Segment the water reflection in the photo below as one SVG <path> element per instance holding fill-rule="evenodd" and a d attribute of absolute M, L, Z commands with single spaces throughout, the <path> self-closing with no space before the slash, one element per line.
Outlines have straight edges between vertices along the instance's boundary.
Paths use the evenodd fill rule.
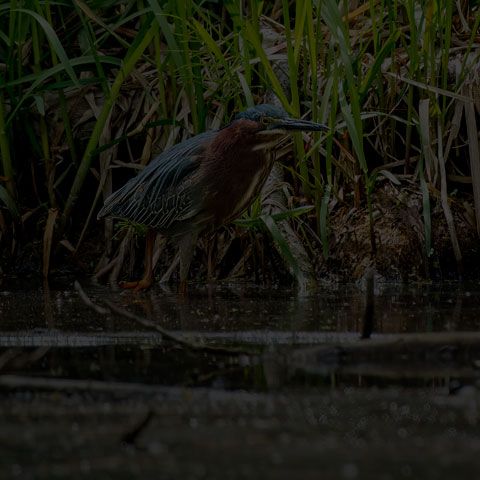
<path fill-rule="evenodd" d="M 69 283 L 3 282 L 0 287 L 0 370 L 16 372 L 34 365 L 34 371 L 56 376 L 110 380 L 118 379 L 151 383 L 275 389 L 287 385 L 318 382 L 322 385 L 337 385 L 342 382 L 365 383 L 367 378 L 428 379 L 443 379 L 447 376 L 465 378 L 473 375 L 472 363 L 477 352 L 476 343 L 460 356 L 448 347 L 423 345 L 420 351 L 397 350 L 388 343 L 373 351 L 367 339 L 390 339 L 389 335 L 428 332 L 477 331 L 479 326 L 480 290 L 477 285 L 453 284 L 431 285 L 377 285 L 371 280 L 364 288 L 348 285 L 327 285 L 308 296 L 297 296 L 293 289 L 269 288 L 248 284 L 192 285 L 187 296 L 181 298 L 175 293 L 159 286 L 143 295 L 82 282 L 89 299 L 100 306 L 106 300 L 163 328 L 197 341 L 227 345 L 255 344 L 263 348 L 262 356 L 240 356 L 194 352 L 165 341 L 160 334 L 133 320 L 111 313 L 103 315 L 88 307 Z M 357 349 L 360 344 L 369 345 L 367 350 Z"/>
<path fill-rule="evenodd" d="M 158 287 L 144 294 L 135 294 L 102 286 L 90 285 L 85 279 L 82 283 L 91 300 L 101 305 L 105 299 L 142 316 L 167 329 L 176 331 L 205 332 L 271 331 L 284 332 L 355 332 L 367 338 L 370 334 L 385 334 L 413 332 L 476 330 L 480 327 L 480 289 L 478 284 L 424 284 L 412 285 L 402 284 L 368 285 L 364 290 L 351 285 L 331 285 L 320 287 L 314 294 L 307 296 L 296 296 L 294 289 L 270 288 L 249 284 L 192 285 L 188 296 L 180 297 L 175 293 Z M 138 330 L 138 325 L 114 315 L 105 316 L 99 315 L 84 304 L 72 287 L 73 282 L 63 283 L 4 281 L 0 281 L 0 329 L 4 331 L 43 328 L 65 331 L 111 331 Z"/>
<path fill-rule="evenodd" d="M 476 469 L 471 461 L 478 445 L 480 348 L 479 317 L 480 290 L 477 285 L 367 285 L 363 290 L 351 285 L 327 285 L 308 297 L 297 297 L 292 290 L 234 284 L 192 286 L 186 298 L 160 288 L 138 295 L 82 282 L 91 302 L 101 305 L 107 300 L 162 327 L 199 340 L 239 347 L 251 342 L 263 347 L 260 355 L 229 355 L 188 349 L 164 340 L 160 334 L 118 314 L 100 314 L 84 304 L 70 282 L 32 283 L 0 280 L 0 384 L 4 439 L 2 446 L 18 468 L 38 459 L 57 468 L 58 454 L 90 450 L 99 466 L 105 461 L 105 449 L 111 449 L 108 458 L 132 459 L 132 473 L 146 459 L 154 463 L 153 476 L 179 465 L 197 465 L 200 459 L 210 466 L 199 473 L 201 477 L 214 466 L 219 473 L 208 478 L 224 478 L 227 465 L 233 479 L 248 456 L 256 461 L 244 477 L 254 478 L 266 447 L 275 449 L 275 461 L 260 471 L 259 478 L 294 478 L 308 461 L 318 477 L 318 465 L 326 465 L 328 478 L 379 478 L 395 471 L 418 478 L 468 478 Z M 418 457 L 419 447 L 423 455 L 414 472 L 402 468 L 401 462 Z M 416 343 L 400 343 L 404 332 L 419 332 Z M 70 461 L 64 465 L 65 477 L 71 478 L 80 468 Z M 198 478 L 198 472 L 175 472 L 172 478 Z M 438 464 L 439 452 L 451 452 L 451 461 Z M 120 442 L 136 443 L 125 450 Z M 108 478 L 108 474 L 92 475 L 96 478 Z M 431 456 L 426 445 L 434 445 Z"/>

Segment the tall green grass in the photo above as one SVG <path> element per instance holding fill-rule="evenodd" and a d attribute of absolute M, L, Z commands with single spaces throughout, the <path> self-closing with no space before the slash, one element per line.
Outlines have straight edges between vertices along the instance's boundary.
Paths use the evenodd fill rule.
<path fill-rule="evenodd" d="M 431 216 L 432 192 L 439 190 L 454 246 L 456 236 L 447 194 L 456 188 L 449 179 L 450 170 L 468 172 L 460 159 L 468 157 L 472 180 L 465 193 L 472 193 L 480 232 L 480 189 L 478 149 L 458 145 L 453 157 L 452 121 L 473 120 L 471 100 L 463 89 L 479 59 L 471 54 L 480 23 L 479 6 L 466 5 L 460 13 L 453 2 L 415 2 L 411 0 L 370 0 L 355 11 L 348 11 L 348 2 L 330 0 L 277 3 L 280 9 L 262 1 L 210 3 L 187 0 L 180 2 L 153 0 L 113 4 L 100 0 L 94 3 L 74 2 L 74 8 L 62 3 L 12 0 L 0 6 L 0 57 L 5 65 L 0 71 L 0 198 L 13 222 L 28 214 L 47 219 L 51 208 L 60 210 L 48 226 L 52 233 L 76 236 L 75 225 L 82 224 L 100 194 L 93 195 L 85 184 L 100 180 L 98 191 L 112 183 L 112 169 L 98 165 L 98 154 L 116 148 L 133 161 L 140 156 L 131 133 L 138 127 L 146 139 L 142 155 L 161 149 L 187 137 L 229 122 L 238 111 L 261 101 L 266 91 L 273 91 L 290 114 L 330 124 L 330 134 L 315 133 L 307 149 L 300 133 L 293 138 L 294 162 L 286 166 L 286 175 L 294 190 L 291 205 L 293 212 L 300 203 L 312 203 L 315 209 L 308 222 L 320 238 L 324 257 L 328 258 L 329 219 L 331 199 L 367 207 L 373 251 L 376 247 L 373 205 L 379 176 L 395 179 L 399 174 L 417 183 L 422 196 L 427 254 L 431 253 L 433 228 Z M 74 116 L 75 99 L 93 91 L 103 95 L 87 143 L 78 141 L 78 119 Z M 105 142 L 130 88 L 137 88 L 143 100 L 136 105 L 138 122 L 133 126 L 125 119 L 126 128 Z M 284 38 L 274 51 L 265 51 L 261 31 L 267 24 Z M 288 67 L 289 87 L 284 91 L 275 70 L 279 55 Z M 449 76 L 449 65 L 458 50 L 462 58 L 454 83 Z M 57 100 L 62 127 L 52 124 L 51 96 Z M 454 22 L 464 25 L 461 36 Z M 27 188 L 36 194 L 25 194 Z"/>

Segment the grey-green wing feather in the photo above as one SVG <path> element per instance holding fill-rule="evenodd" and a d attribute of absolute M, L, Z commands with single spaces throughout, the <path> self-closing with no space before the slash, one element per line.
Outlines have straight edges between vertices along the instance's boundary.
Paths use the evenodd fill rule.
<path fill-rule="evenodd" d="M 193 176 L 200 166 L 202 156 L 210 143 L 216 135 L 216 131 L 209 131 L 174 146 L 165 151 L 157 157 L 138 175 L 109 197 L 98 215 L 99 219 L 108 216 L 126 218 L 132 221 L 143 224 L 157 230 L 167 229 L 176 221 L 181 221 L 198 213 L 200 189 L 194 187 Z"/>

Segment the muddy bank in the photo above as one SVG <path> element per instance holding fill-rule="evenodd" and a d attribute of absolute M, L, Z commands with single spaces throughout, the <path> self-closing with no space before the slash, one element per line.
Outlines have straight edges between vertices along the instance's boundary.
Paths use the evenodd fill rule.
<path fill-rule="evenodd" d="M 427 256 L 425 222 L 421 195 L 416 189 L 401 189 L 387 182 L 382 187 L 375 190 L 372 203 L 374 220 L 374 230 L 376 251 L 373 251 L 368 210 L 366 206 L 359 208 L 337 206 L 332 214 L 330 227 L 329 250 L 330 258 L 326 261 L 320 255 L 318 269 L 321 275 L 342 280 L 361 279 L 373 273 L 379 279 L 391 281 L 409 281 L 421 279 L 441 280 L 441 279 L 480 278 L 480 241 L 477 235 L 471 206 L 468 202 L 451 199 L 451 206 L 455 230 L 462 256 L 461 264 L 457 264 L 450 234 L 438 194 L 431 197 L 431 253 Z"/>

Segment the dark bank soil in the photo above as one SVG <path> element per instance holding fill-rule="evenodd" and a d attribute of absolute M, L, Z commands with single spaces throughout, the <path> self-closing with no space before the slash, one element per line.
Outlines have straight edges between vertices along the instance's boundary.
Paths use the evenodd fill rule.
<path fill-rule="evenodd" d="M 480 278 L 480 240 L 476 230 L 472 210 L 468 202 L 461 202 L 453 198 L 450 203 L 454 221 L 455 233 L 459 244 L 462 257 L 460 265 L 456 261 L 450 234 L 438 194 L 431 196 L 431 229 L 432 233 L 430 255 L 427 256 L 425 233 L 425 219 L 423 214 L 422 199 L 416 188 L 402 190 L 388 182 L 381 188 L 376 189 L 373 202 L 373 209 L 376 252 L 373 252 L 368 211 L 366 207 L 358 208 L 337 208 L 331 222 L 329 243 L 331 256 L 327 262 L 321 262 L 320 268 L 323 274 L 330 278 L 359 280 L 372 271 L 380 278 L 392 281 L 406 281 L 420 279 L 431 279 Z"/>

